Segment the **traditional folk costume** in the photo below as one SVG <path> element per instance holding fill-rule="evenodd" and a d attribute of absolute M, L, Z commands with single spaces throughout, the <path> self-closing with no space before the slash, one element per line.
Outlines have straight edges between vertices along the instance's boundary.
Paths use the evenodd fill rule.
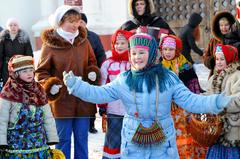
<path fill-rule="evenodd" d="M 19 78 L 18 71 L 29 68 L 34 68 L 33 62 L 33 58 L 30 56 L 14 55 L 10 60 L 8 65 L 9 71 L 10 76 L 0 95 L 0 147 L 2 148 L 3 152 L 0 156 L 1 159 L 7 159 L 5 158 L 14 159 L 36 159 L 34 158 L 43 159 L 51 159 L 52 155 L 50 152 L 49 145 L 55 144 L 59 141 L 56 128 L 55 121 L 52 114 L 51 109 L 47 101 L 46 95 L 42 87 L 34 80 L 32 82 L 28 83 L 24 81 Z"/>
<path fill-rule="evenodd" d="M 227 107 L 222 118 L 223 124 L 223 129 L 219 138 L 216 144 L 210 147 L 209 148 L 206 159 L 235 159 L 240 158 L 240 100 L 240 63 L 236 61 L 238 61 L 238 52 L 236 48 L 229 45 L 225 45 L 217 44 L 218 52 L 224 54 L 227 63 L 227 67 L 222 70 L 223 71 L 218 71 L 214 70 L 214 73 L 209 80 L 209 88 L 208 93 L 212 94 L 213 93 L 219 93 L 224 92 L 229 95 L 236 97 Z"/>
<path fill-rule="evenodd" d="M 172 47 L 176 49 L 175 57 L 171 60 L 168 60 L 162 55 L 163 58 L 162 63 L 163 66 L 168 69 L 171 70 L 177 74 L 186 87 L 188 87 L 193 93 L 200 94 L 200 86 L 195 72 L 193 69 L 192 64 L 188 61 L 186 59 L 181 53 L 182 49 L 182 44 L 181 40 L 177 37 L 172 35 L 170 35 L 163 38 L 162 43 L 160 46 L 161 51 L 164 47 Z M 172 109 L 172 113 L 171 111 L 173 117 L 176 130 L 177 144 L 180 158 L 183 159 L 204 159 L 206 154 L 207 148 L 201 146 L 196 143 L 193 139 L 191 135 L 188 131 L 188 122 L 190 113 L 181 108 L 174 103 L 173 104 Z"/>

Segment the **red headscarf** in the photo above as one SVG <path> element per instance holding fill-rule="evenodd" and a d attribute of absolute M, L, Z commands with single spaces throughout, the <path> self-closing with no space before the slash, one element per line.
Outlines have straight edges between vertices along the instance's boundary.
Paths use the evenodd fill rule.
<path fill-rule="evenodd" d="M 28 104 L 29 105 L 31 104 L 37 106 L 42 106 L 46 104 L 47 104 L 47 99 L 46 94 L 44 90 L 40 85 L 41 84 L 37 83 L 34 79 L 33 81 L 29 83 L 22 80 L 19 77 L 13 70 L 13 64 L 12 62 L 14 58 L 24 57 L 22 56 L 24 55 L 15 55 L 9 60 L 8 65 L 9 76 L 8 80 L 4 86 L 2 92 L 0 93 L 0 97 L 4 99 L 6 99 L 10 101 Z M 23 63 L 21 63 L 21 66 L 23 66 Z M 29 62 L 28 65 L 29 67 Z"/>
<path fill-rule="evenodd" d="M 116 42 L 118 34 L 122 34 L 126 39 L 127 41 L 133 34 L 133 33 L 128 31 L 122 30 L 117 30 L 112 36 L 111 42 L 112 50 L 112 56 L 108 59 L 111 59 L 115 61 L 127 61 L 129 60 L 128 55 L 128 50 L 127 50 L 123 53 L 119 54 L 115 49 L 114 45 Z"/>
<path fill-rule="evenodd" d="M 238 60 L 238 51 L 236 47 L 229 45 L 218 44 L 215 49 L 214 52 L 215 53 L 217 48 L 217 47 L 221 47 L 221 49 L 223 53 L 226 60 L 227 64 L 234 62 L 237 62 Z M 214 55 L 215 58 L 215 54 Z"/>

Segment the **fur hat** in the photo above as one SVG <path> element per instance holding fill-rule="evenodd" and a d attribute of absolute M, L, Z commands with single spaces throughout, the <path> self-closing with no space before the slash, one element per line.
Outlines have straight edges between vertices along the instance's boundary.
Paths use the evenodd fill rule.
<path fill-rule="evenodd" d="M 191 14 L 189 20 L 188 24 L 194 28 L 201 23 L 202 19 L 201 15 L 197 13 L 196 14 L 195 12 Z"/>
<path fill-rule="evenodd" d="M 237 62 L 238 60 L 238 51 L 236 47 L 229 45 L 218 44 L 215 49 L 214 52 L 214 54 L 215 52 L 214 57 L 216 57 L 216 54 L 221 53 L 223 54 L 226 60 L 227 64 L 234 62 Z"/>
<path fill-rule="evenodd" d="M 33 57 L 29 56 L 20 55 L 16 55 L 14 56 L 9 60 L 8 65 L 9 72 L 14 72 L 14 73 L 21 70 L 29 68 L 33 68 L 34 70 L 34 62 Z"/>
<path fill-rule="evenodd" d="M 87 18 L 85 13 L 81 13 L 81 18 L 87 25 Z"/>
<path fill-rule="evenodd" d="M 130 49 L 133 47 L 142 48 L 148 50 L 149 54 L 148 62 L 148 66 L 154 64 L 157 56 L 157 43 L 155 39 L 156 38 L 154 38 L 148 34 L 144 33 L 136 33 L 136 34 L 130 37 L 129 41 L 129 45 Z"/>
<path fill-rule="evenodd" d="M 148 14 L 146 15 L 153 14 L 155 12 L 155 8 L 154 5 L 153 0 L 144 0 L 146 4 L 145 13 L 143 14 Z M 137 10 L 136 12 L 135 3 L 139 0 L 129 0 L 128 8 L 129 10 L 129 15 L 134 17 L 138 17 Z"/>
<path fill-rule="evenodd" d="M 222 41 L 222 38 L 223 36 L 220 30 L 219 24 L 219 20 L 223 18 L 224 16 L 227 19 L 230 25 L 230 27 L 236 22 L 235 18 L 230 12 L 226 11 L 220 11 L 222 12 L 218 12 L 215 16 L 212 22 L 212 32 L 215 37 L 216 38 L 220 41 Z"/>
<path fill-rule="evenodd" d="M 70 10 L 73 10 L 79 13 L 79 14 L 81 13 L 80 8 L 76 6 L 63 5 L 59 7 L 58 7 L 54 13 L 49 16 L 48 20 L 51 26 L 55 28 L 58 28 L 61 20 L 65 13 Z"/>

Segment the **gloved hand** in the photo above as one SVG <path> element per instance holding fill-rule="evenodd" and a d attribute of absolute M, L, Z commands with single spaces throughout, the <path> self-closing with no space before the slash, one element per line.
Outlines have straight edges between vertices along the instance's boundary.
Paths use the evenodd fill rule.
<path fill-rule="evenodd" d="M 90 79 L 92 81 L 96 81 L 97 78 L 97 74 L 94 72 L 89 72 L 88 75 L 88 79 Z"/>
<path fill-rule="evenodd" d="M 71 71 L 67 73 L 66 72 L 65 70 L 63 73 L 63 80 L 64 84 L 68 87 L 72 87 L 75 83 L 77 79 L 77 78 L 73 73 L 72 71 Z M 80 76 L 79 78 L 81 78 Z"/>
<path fill-rule="evenodd" d="M 104 115 L 102 114 L 106 114 L 107 110 L 107 108 L 103 107 L 99 107 L 99 115 L 102 116 Z"/>
<path fill-rule="evenodd" d="M 57 85 L 55 84 L 51 87 L 50 92 L 52 95 L 56 95 L 58 92 L 59 94 L 59 92 L 62 87 L 62 85 Z"/>
<path fill-rule="evenodd" d="M 219 94 L 216 100 L 217 100 L 217 104 L 218 108 L 223 108 L 227 107 L 230 103 L 235 97 L 227 96 L 226 97 L 226 92 L 221 92 L 223 93 Z"/>

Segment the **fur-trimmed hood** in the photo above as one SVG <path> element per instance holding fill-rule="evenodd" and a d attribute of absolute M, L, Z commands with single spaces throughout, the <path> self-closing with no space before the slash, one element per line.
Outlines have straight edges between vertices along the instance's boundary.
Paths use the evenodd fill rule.
<path fill-rule="evenodd" d="M 226 11 L 221 11 L 223 12 L 218 12 L 215 16 L 212 22 L 212 31 L 213 35 L 217 40 L 222 41 L 223 35 L 221 33 L 219 26 L 219 20 L 224 17 L 227 18 L 230 23 L 230 27 L 232 28 L 232 27 L 236 22 L 235 17 L 230 13 Z"/>
<path fill-rule="evenodd" d="M 154 13 L 155 12 L 155 8 L 154 5 L 153 0 L 144 0 L 146 4 L 145 13 L 143 13 L 149 15 Z M 139 1 L 137 0 L 129 0 L 128 8 L 129 10 L 129 15 L 134 17 L 137 18 L 138 16 L 136 11 L 135 6 L 136 1 Z"/>
<path fill-rule="evenodd" d="M 82 43 L 87 39 L 87 30 L 85 28 L 81 27 L 79 27 L 79 34 L 75 39 L 73 44 L 70 43 L 63 38 L 57 33 L 55 29 L 48 29 L 43 32 L 41 36 L 43 43 L 48 46 L 54 48 L 69 48 L 73 46 L 77 46 Z"/>
<path fill-rule="evenodd" d="M 19 30 L 15 38 L 16 39 L 20 42 L 18 43 L 26 43 L 30 41 L 29 38 L 28 33 L 23 30 L 19 29 Z M 9 30 L 6 29 L 2 31 L 0 35 L 0 41 L 3 41 L 7 39 L 12 39 L 10 38 L 10 34 Z"/>

